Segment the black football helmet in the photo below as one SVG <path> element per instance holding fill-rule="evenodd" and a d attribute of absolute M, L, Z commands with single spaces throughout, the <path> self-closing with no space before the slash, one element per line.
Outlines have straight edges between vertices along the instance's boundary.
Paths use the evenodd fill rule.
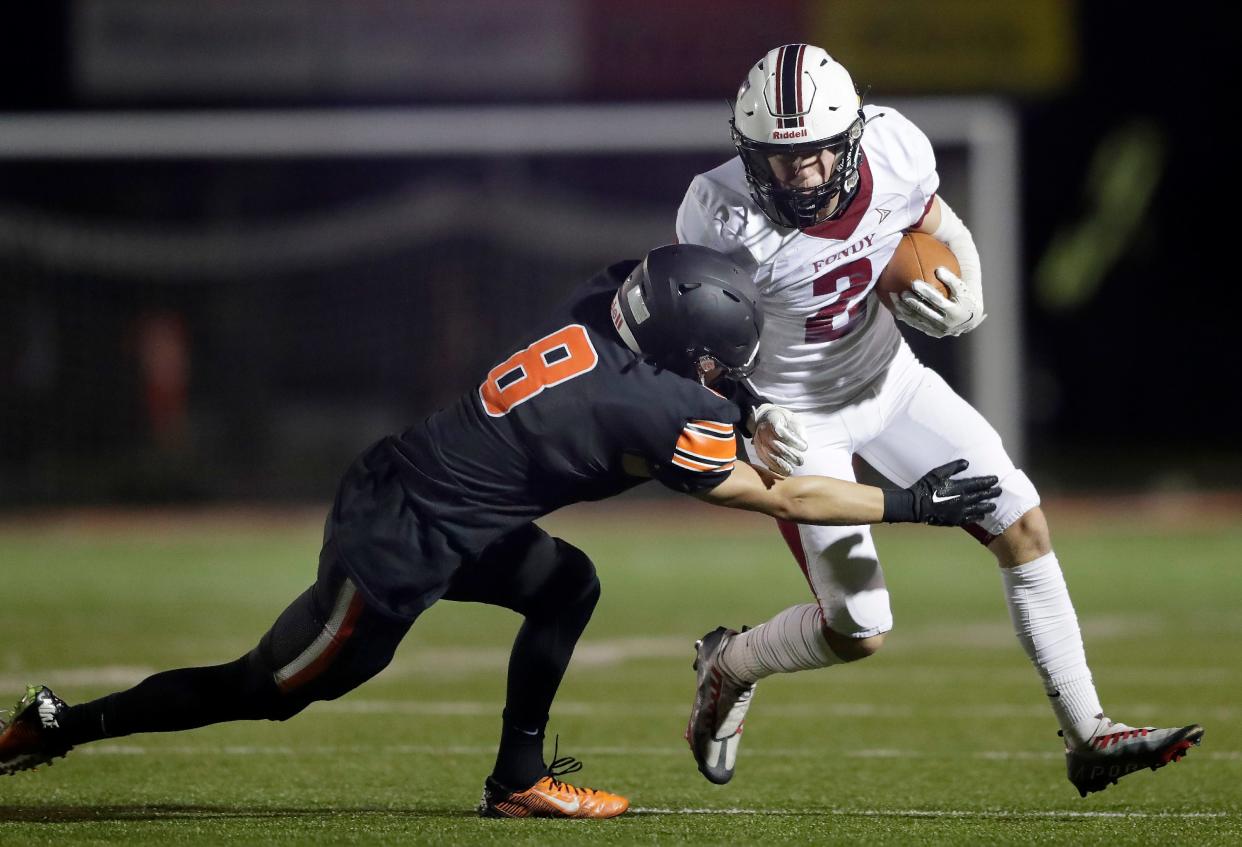
<path fill-rule="evenodd" d="M 725 376 L 736 381 L 747 377 L 756 369 L 763 318 L 758 291 L 750 275 L 724 254 L 700 245 L 676 244 L 652 249 L 621 285 L 612 303 L 612 319 L 627 346 L 665 368 L 686 377 L 701 379 L 714 363 L 724 369 Z"/>

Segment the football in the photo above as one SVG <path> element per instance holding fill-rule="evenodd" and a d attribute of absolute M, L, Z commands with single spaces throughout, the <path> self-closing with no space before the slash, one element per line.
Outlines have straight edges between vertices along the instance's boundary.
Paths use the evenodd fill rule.
<path fill-rule="evenodd" d="M 876 286 L 877 294 L 886 307 L 892 309 L 892 298 L 911 288 L 914 281 L 923 280 L 947 297 L 950 291 L 935 277 L 934 270 L 939 267 L 946 267 L 955 274 L 960 275 L 960 266 L 956 258 L 946 245 L 927 233 L 911 232 L 903 236 L 895 253 L 880 275 Z"/>

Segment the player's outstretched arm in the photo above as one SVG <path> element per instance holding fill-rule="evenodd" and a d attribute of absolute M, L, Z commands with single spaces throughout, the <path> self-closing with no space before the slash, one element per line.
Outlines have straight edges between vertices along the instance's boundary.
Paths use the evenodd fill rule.
<path fill-rule="evenodd" d="M 696 496 L 715 505 L 760 512 L 781 519 L 795 522 L 831 525 L 854 525 L 882 522 L 884 514 L 884 493 L 878 488 L 826 477 L 815 476 L 779 477 L 761 467 L 738 461 L 729 477 L 715 488 Z"/>
<path fill-rule="evenodd" d="M 713 504 L 758 512 L 797 523 L 828 525 L 855 525 L 885 522 L 912 522 L 951 526 L 974 523 L 995 509 L 994 499 L 1000 494 L 995 476 L 951 479 L 969 465 L 965 460 L 960 460 L 935 468 L 908 489 L 885 489 L 822 476 L 778 477 L 758 467 L 739 461 L 726 481 L 697 497 Z"/>

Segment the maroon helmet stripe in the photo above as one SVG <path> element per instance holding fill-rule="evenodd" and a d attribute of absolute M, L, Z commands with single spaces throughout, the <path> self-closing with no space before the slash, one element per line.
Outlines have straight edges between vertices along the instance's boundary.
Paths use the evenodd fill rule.
<path fill-rule="evenodd" d="M 782 116 L 777 124 L 783 128 L 792 128 L 801 125 L 797 114 L 800 110 L 800 88 L 798 76 L 804 45 L 787 45 L 781 48 L 777 67 L 778 81 L 778 107 Z"/>
<path fill-rule="evenodd" d="M 773 70 L 775 77 L 776 85 L 774 95 L 774 107 L 777 114 L 783 113 L 782 82 L 783 75 L 782 71 L 786 47 L 783 46 L 779 48 L 777 59 Z M 785 127 L 784 119 L 778 117 L 777 124 L 778 127 Z"/>
<path fill-rule="evenodd" d="M 805 117 L 804 113 L 802 85 L 803 80 L 802 71 L 806 45 L 799 45 L 797 56 L 796 83 L 796 103 L 799 114 L 797 126 L 805 126 Z"/>

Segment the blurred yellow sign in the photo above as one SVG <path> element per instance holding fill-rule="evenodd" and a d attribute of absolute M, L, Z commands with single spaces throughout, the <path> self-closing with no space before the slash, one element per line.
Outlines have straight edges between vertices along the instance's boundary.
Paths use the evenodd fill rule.
<path fill-rule="evenodd" d="M 1073 82 L 1078 72 L 1079 34 L 1074 0 L 939 0 L 933 3 L 922 0 L 873 0 L 869 3 L 846 0 L 821 0 L 808 5 L 809 41 L 825 49 L 848 68 L 862 91 L 870 87 L 880 92 L 1053 94 Z"/>

